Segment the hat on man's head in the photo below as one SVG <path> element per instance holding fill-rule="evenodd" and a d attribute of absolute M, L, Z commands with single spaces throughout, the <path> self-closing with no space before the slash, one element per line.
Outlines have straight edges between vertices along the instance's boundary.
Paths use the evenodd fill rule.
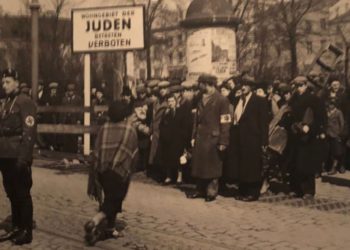
<path fill-rule="evenodd" d="M 7 68 L 9 69 L 5 69 L 2 73 L 2 77 L 4 78 L 7 77 L 11 77 L 16 80 L 18 80 L 18 72 L 15 70 L 11 68 Z"/>
<path fill-rule="evenodd" d="M 291 92 L 291 90 L 292 90 L 290 85 L 286 83 L 280 83 L 278 87 L 278 92 L 282 95 L 283 95 L 287 93 Z"/>
<path fill-rule="evenodd" d="M 20 89 L 25 88 L 29 88 L 28 84 L 24 82 L 20 83 L 19 87 Z"/>
<path fill-rule="evenodd" d="M 161 90 L 161 88 L 166 88 L 170 86 L 170 82 L 168 81 L 161 81 L 162 82 L 159 82 L 158 86 Z"/>
<path fill-rule="evenodd" d="M 298 85 L 307 84 L 308 80 L 307 77 L 303 76 L 297 76 L 297 77 L 293 79 L 292 84 Z"/>
<path fill-rule="evenodd" d="M 254 77 L 252 77 L 247 74 L 245 74 L 241 79 L 241 85 L 255 86 L 256 85 L 256 81 L 255 81 Z"/>
<path fill-rule="evenodd" d="M 136 88 L 136 92 L 139 94 L 146 93 L 147 91 L 147 90 L 144 84 L 139 84 Z"/>
<path fill-rule="evenodd" d="M 56 82 L 52 82 L 48 85 L 49 89 L 54 89 L 58 88 L 58 85 L 60 85 Z"/>
<path fill-rule="evenodd" d="M 67 86 L 67 90 L 70 91 L 74 91 L 75 89 L 75 84 L 73 83 L 69 83 Z"/>
<path fill-rule="evenodd" d="M 127 86 L 123 86 L 122 92 L 122 96 L 131 96 L 132 94 L 132 93 L 131 89 Z"/>
<path fill-rule="evenodd" d="M 159 80 L 155 79 L 148 81 L 147 86 L 147 87 L 152 88 L 157 87 L 159 82 Z"/>
<path fill-rule="evenodd" d="M 121 121 L 123 120 L 130 114 L 129 105 L 128 103 L 122 100 L 115 100 L 117 101 L 113 101 L 109 106 L 108 111 L 108 115 L 111 121 L 116 123 Z"/>
<path fill-rule="evenodd" d="M 176 93 L 180 92 L 184 90 L 184 87 L 180 85 L 174 85 L 170 87 L 169 88 L 169 92 L 172 93 Z"/>
<path fill-rule="evenodd" d="M 215 86 L 217 83 L 217 77 L 213 75 L 209 74 L 203 74 L 198 77 L 198 82 L 201 83 L 207 84 L 213 86 Z"/>
<path fill-rule="evenodd" d="M 181 85 L 184 89 L 185 90 L 189 90 L 193 89 L 193 88 L 195 84 L 193 81 L 188 80 L 183 82 L 182 81 Z"/>

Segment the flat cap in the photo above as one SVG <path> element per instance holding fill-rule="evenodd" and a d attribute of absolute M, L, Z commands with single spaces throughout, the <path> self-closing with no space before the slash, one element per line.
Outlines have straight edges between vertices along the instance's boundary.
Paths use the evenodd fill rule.
<path fill-rule="evenodd" d="M 160 83 L 159 81 L 158 87 L 161 88 L 166 88 L 170 86 L 170 82 L 168 81 L 161 81 Z"/>
<path fill-rule="evenodd" d="M 67 85 L 67 89 L 70 90 L 75 90 L 75 84 L 74 83 L 70 83 Z"/>
<path fill-rule="evenodd" d="M 58 88 L 58 85 L 60 85 L 56 82 L 52 82 L 48 85 L 49 89 L 53 89 Z"/>
<path fill-rule="evenodd" d="M 184 87 L 180 85 L 174 85 L 169 87 L 169 92 L 171 93 L 175 93 L 180 92 L 184 90 Z"/>
<path fill-rule="evenodd" d="M 295 84 L 305 84 L 309 81 L 308 80 L 305 76 L 297 76 L 297 77 L 293 79 L 292 83 Z"/>
<path fill-rule="evenodd" d="M 189 90 L 189 89 L 193 89 L 194 85 L 196 85 L 196 83 L 192 81 L 188 80 L 183 82 L 182 81 L 181 85 L 183 88 Z"/>
<path fill-rule="evenodd" d="M 22 82 L 21 84 L 20 82 L 19 88 L 21 89 L 25 88 L 29 88 L 28 84 L 24 82 Z"/>
<path fill-rule="evenodd" d="M 2 77 L 4 78 L 5 77 L 11 77 L 16 80 L 18 80 L 18 72 L 15 70 L 11 68 L 7 68 L 9 69 L 5 69 L 2 73 Z"/>
<path fill-rule="evenodd" d="M 136 92 L 139 94 L 146 93 L 147 91 L 147 90 L 144 84 L 139 84 L 136 88 Z"/>
<path fill-rule="evenodd" d="M 153 88 L 158 86 L 159 82 L 159 80 L 154 79 L 149 81 L 148 81 L 147 85 L 149 88 Z"/>

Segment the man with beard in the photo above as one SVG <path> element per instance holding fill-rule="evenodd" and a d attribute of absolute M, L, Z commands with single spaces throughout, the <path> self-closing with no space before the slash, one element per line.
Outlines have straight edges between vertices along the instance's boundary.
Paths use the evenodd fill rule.
<path fill-rule="evenodd" d="M 255 81 L 247 76 L 242 79 L 242 94 L 234 103 L 235 110 L 234 111 L 233 123 L 231 127 L 230 136 L 230 145 L 228 151 L 228 162 L 229 166 L 227 174 L 227 178 L 232 181 L 237 181 L 239 186 L 239 194 L 236 199 L 249 202 L 257 200 L 259 198 L 262 179 L 262 155 L 266 149 L 268 142 L 268 104 L 266 99 L 258 96 L 251 91 Z"/>
<path fill-rule="evenodd" d="M 222 175 L 222 157 L 229 143 L 229 128 L 231 121 L 231 117 L 229 111 L 229 103 L 228 99 L 224 97 L 216 90 L 217 79 L 214 75 L 204 74 L 199 77 L 199 83 L 202 84 L 204 92 L 199 101 L 196 116 L 194 123 L 193 140 L 192 176 L 197 180 L 196 192 L 188 195 L 188 198 L 198 198 L 203 197 L 208 202 L 215 200 L 218 192 L 218 180 Z"/>

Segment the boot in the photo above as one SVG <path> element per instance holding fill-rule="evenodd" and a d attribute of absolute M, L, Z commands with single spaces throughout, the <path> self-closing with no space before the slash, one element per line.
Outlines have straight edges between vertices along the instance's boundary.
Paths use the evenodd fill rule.
<path fill-rule="evenodd" d="M 11 239 L 14 245 L 19 245 L 30 244 L 32 241 L 32 230 L 24 229 L 23 229 L 19 231 L 14 238 Z"/>
<path fill-rule="evenodd" d="M 11 230 L 0 235 L 0 243 L 8 240 L 11 240 L 16 237 L 19 232 L 19 228 L 16 227 Z"/>

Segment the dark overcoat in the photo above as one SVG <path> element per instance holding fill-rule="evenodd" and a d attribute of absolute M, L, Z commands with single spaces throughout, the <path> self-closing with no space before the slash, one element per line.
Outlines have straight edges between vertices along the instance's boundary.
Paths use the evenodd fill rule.
<path fill-rule="evenodd" d="M 193 151 L 192 166 L 192 176 L 201 179 L 212 179 L 221 177 L 222 173 L 222 155 L 218 149 L 218 145 L 223 145 L 228 146 L 229 142 L 229 130 L 231 118 L 229 108 L 229 101 L 217 92 L 216 91 L 204 105 L 202 99 L 198 105 L 197 112 L 194 123 L 194 130 L 193 137 L 195 140 Z"/>
<path fill-rule="evenodd" d="M 228 166 L 226 174 L 228 179 L 235 181 L 248 183 L 259 182 L 262 178 L 262 147 L 268 145 L 268 104 L 267 100 L 254 94 L 253 93 L 237 125 L 232 125 L 230 131 L 230 145 L 228 149 Z"/>
<path fill-rule="evenodd" d="M 169 165 L 173 166 L 177 166 L 180 164 L 179 160 L 185 149 L 187 141 L 187 136 L 188 130 L 187 126 L 189 118 L 187 118 L 191 115 L 190 110 L 184 109 L 182 106 L 177 108 L 174 115 L 168 109 L 165 113 L 160 123 L 160 129 L 159 146 L 157 152 L 157 157 L 159 157 L 159 163 L 161 166 L 165 166 Z"/>
<path fill-rule="evenodd" d="M 167 101 L 162 101 L 164 102 L 157 102 L 153 104 L 153 110 L 151 126 L 150 125 L 151 131 L 151 143 L 149 159 L 149 164 L 158 164 L 155 160 L 158 148 L 159 140 L 159 125 L 163 116 L 167 106 Z"/>
<path fill-rule="evenodd" d="M 324 153 L 322 153 L 320 141 L 319 141 L 318 137 L 320 133 L 324 133 L 327 117 L 326 119 L 325 110 L 320 99 L 308 91 L 301 95 L 296 94 L 290 102 L 291 108 L 292 108 L 293 124 L 304 123 L 304 117 L 307 109 L 312 110 L 312 118 L 306 125 L 310 126 L 310 130 L 307 134 L 297 133 L 291 133 L 290 142 L 292 148 L 289 156 L 290 160 L 291 170 L 297 174 L 308 175 L 314 175 L 322 163 Z"/>

